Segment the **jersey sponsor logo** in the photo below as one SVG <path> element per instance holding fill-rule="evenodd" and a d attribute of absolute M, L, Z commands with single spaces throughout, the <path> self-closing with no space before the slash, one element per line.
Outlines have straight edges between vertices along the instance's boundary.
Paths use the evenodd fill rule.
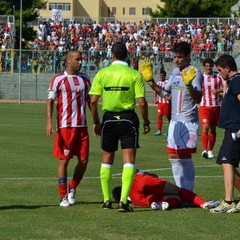
<path fill-rule="evenodd" d="M 70 151 L 71 150 L 65 149 L 64 150 L 64 155 L 67 156 L 69 155 Z"/>
<path fill-rule="evenodd" d="M 80 86 L 76 86 L 76 92 L 80 92 Z"/>
<path fill-rule="evenodd" d="M 172 89 L 182 90 L 183 92 L 184 88 L 183 86 L 171 86 L 171 90 Z"/>
<path fill-rule="evenodd" d="M 116 86 L 112 86 L 108 87 L 104 87 L 104 90 L 107 91 L 127 91 L 131 88 L 130 87 Z"/>
<path fill-rule="evenodd" d="M 175 81 L 174 80 L 173 85 L 178 86 L 180 82 L 181 81 Z"/>

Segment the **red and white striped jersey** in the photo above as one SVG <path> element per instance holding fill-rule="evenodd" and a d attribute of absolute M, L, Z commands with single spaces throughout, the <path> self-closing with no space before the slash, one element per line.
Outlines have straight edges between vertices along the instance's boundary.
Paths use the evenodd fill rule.
<path fill-rule="evenodd" d="M 165 98 L 160 97 L 162 96 L 157 95 L 157 99 L 158 103 L 169 103 L 169 101 L 165 100 Z M 165 85 L 166 85 L 167 81 L 167 80 L 164 81 L 158 81 L 157 84 L 158 85 L 162 87 L 163 89 Z"/>
<path fill-rule="evenodd" d="M 91 97 L 87 94 L 90 90 L 91 85 L 89 77 L 86 74 L 80 73 L 77 75 L 69 75 L 65 72 L 58 75 L 54 76 L 50 84 L 48 91 L 48 96 L 53 98 L 57 98 L 58 101 L 57 106 L 57 128 L 72 127 L 87 127 L 86 114 L 86 107 Z"/>
<path fill-rule="evenodd" d="M 223 88 L 224 82 L 223 78 L 216 72 L 213 72 L 212 75 L 206 75 L 205 73 L 203 74 L 202 91 L 202 99 L 200 105 L 201 106 L 215 107 L 220 105 L 219 92 L 215 94 L 213 93 L 212 92 L 213 89 L 219 89 Z"/>

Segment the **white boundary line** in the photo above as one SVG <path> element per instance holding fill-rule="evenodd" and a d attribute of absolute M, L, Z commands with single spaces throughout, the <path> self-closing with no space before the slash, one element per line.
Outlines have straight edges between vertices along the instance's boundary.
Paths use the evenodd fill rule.
<path fill-rule="evenodd" d="M 50 180 L 57 179 L 57 177 L 22 177 L 9 177 L 3 178 L 5 177 L 0 177 L 0 180 Z M 171 170 L 171 168 L 161 168 L 157 169 L 146 169 L 141 171 L 144 171 L 155 172 L 160 171 Z M 194 176 L 197 178 L 219 178 L 224 176 L 222 175 L 213 176 Z M 195 166 L 195 168 L 203 168 L 216 167 L 219 165 L 205 165 L 201 166 Z M 117 174 L 113 174 L 112 177 L 115 178 L 121 177 L 122 173 L 115 173 Z M 91 177 L 84 177 L 84 179 L 99 179 L 99 176 L 93 177 L 89 176 Z M 159 175 L 159 177 L 164 178 L 173 178 L 173 176 L 165 176 Z M 69 178 L 71 178 L 70 176 Z"/>

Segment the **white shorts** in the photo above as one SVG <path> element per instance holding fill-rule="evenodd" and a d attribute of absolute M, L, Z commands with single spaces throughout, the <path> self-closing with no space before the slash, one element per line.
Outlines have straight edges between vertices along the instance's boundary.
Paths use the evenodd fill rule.
<path fill-rule="evenodd" d="M 195 153 L 197 148 L 197 144 L 198 132 L 199 124 L 197 123 L 185 122 L 178 122 L 170 120 L 170 126 L 169 124 L 167 143 L 166 150 L 168 153 L 177 154 L 188 154 Z"/>

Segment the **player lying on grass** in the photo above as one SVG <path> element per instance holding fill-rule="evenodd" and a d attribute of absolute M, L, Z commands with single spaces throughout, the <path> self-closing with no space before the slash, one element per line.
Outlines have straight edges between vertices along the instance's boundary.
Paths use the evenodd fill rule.
<path fill-rule="evenodd" d="M 130 192 L 129 199 L 135 206 L 148 207 L 158 210 L 165 210 L 171 208 L 175 208 L 180 207 L 183 201 L 195 206 L 205 209 L 213 208 L 219 205 L 220 201 L 216 200 L 210 201 L 205 201 L 199 196 L 193 192 L 189 190 L 179 187 L 165 180 L 160 178 L 155 174 L 147 172 L 136 170 L 133 184 Z M 121 191 L 121 187 L 119 186 L 112 189 L 112 194 L 114 199 L 119 202 L 120 195 Z"/>

